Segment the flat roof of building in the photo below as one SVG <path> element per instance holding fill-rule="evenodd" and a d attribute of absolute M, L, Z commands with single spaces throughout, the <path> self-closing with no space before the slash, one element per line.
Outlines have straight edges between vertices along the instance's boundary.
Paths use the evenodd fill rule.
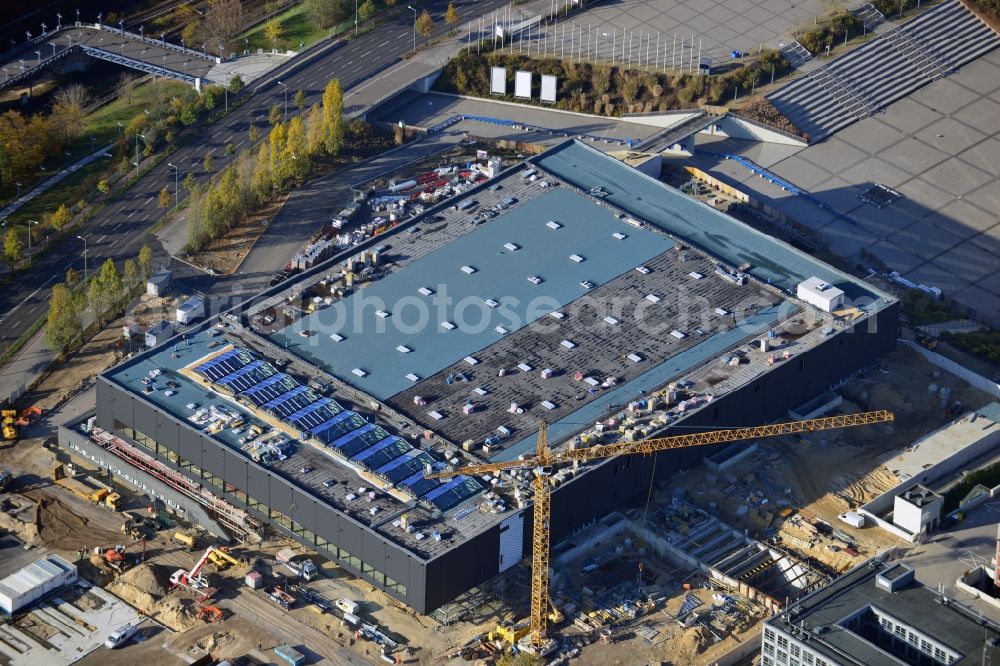
<path fill-rule="evenodd" d="M 987 437 L 996 437 L 1000 429 L 1000 403 L 991 402 L 945 425 L 914 442 L 908 449 L 885 464 L 901 479 L 919 478 L 928 467 L 948 458 L 969 446 Z"/>
<path fill-rule="evenodd" d="M 800 318 L 804 305 L 794 298 L 794 283 L 813 274 L 860 292 L 869 287 L 708 208 L 588 147 L 570 142 L 461 196 L 479 204 L 468 211 L 440 205 L 378 239 L 378 263 L 357 272 L 353 285 L 346 285 L 344 263 L 360 256 L 350 249 L 308 275 L 285 283 L 241 309 L 241 318 L 226 316 L 187 335 L 185 341 L 151 350 L 108 371 L 104 377 L 251 458 L 261 453 L 260 439 L 299 440 L 292 452 L 259 463 L 428 560 L 501 520 L 504 515 L 474 510 L 490 480 L 461 477 L 445 482 L 423 480 L 423 465 L 513 457 L 532 447 L 539 419 L 548 417 L 553 446 L 642 396 L 682 378 L 692 399 L 686 414 L 769 371 L 776 359 L 744 343 L 769 332 L 795 354 L 823 343 L 831 333 L 856 323 L 872 309 L 836 318 L 821 312 Z M 447 295 L 443 311 L 431 306 L 427 322 L 413 321 L 417 306 Z M 421 526 L 420 539 L 398 527 L 398 515 L 404 511 Z M 502 426 L 507 430 L 499 447 L 482 452 L 482 440 Z M 740 364 L 708 363 L 739 348 Z M 248 424 L 257 424 L 269 434 L 246 440 Z M 689 248 L 680 230 L 692 230 L 698 249 Z M 471 438 L 477 447 L 464 455 L 456 446 Z M 765 262 L 783 267 L 784 273 L 757 270 Z M 751 264 L 744 275 L 735 269 L 744 260 Z M 243 419 L 238 429 L 219 425 Z M 603 184 L 610 196 L 590 190 Z M 723 254 L 706 252 L 700 241 Z"/>
<path fill-rule="evenodd" d="M 894 592 L 889 592 L 876 586 L 876 578 L 892 566 L 879 560 L 870 560 L 843 575 L 824 588 L 801 599 L 779 616 L 768 622 L 786 631 L 795 631 L 807 636 L 809 649 L 829 655 L 837 663 L 842 663 L 845 655 L 867 666 L 897 666 L 913 662 L 903 656 L 898 658 L 863 634 L 862 629 L 848 628 L 848 620 L 857 613 L 869 607 L 890 617 L 894 623 L 904 625 L 958 653 L 962 657 L 948 663 L 961 665 L 1000 660 L 1000 647 L 991 646 L 987 641 L 991 639 L 1000 641 L 1000 627 L 952 604 L 942 604 L 936 592 L 915 581 Z"/>
<path fill-rule="evenodd" d="M 609 209 L 564 188 L 552 188 L 550 192 L 536 196 L 412 262 L 353 293 L 332 307 L 313 312 L 272 334 L 272 338 L 307 360 L 324 367 L 382 401 L 414 385 L 407 375 L 427 378 L 453 363 L 498 341 L 505 333 L 497 332 L 498 325 L 510 333 L 588 293 L 583 281 L 599 286 L 669 249 L 674 244 L 667 236 L 630 226 L 617 219 Z M 617 231 L 629 237 L 617 242 L 611 235 Z M 485 303 L 492 298 L 498 304 L 492 308 Z M 528 280 L 537 275 L 539 285 Z M 343 338 L 335 342 L 331 333 Z M 358 377 L 355 368 L 366 374 Z"/>
<path fill-rule="evenodd" d="M 893 301 L 892 297 L 857 279 L 737 220 L 623 164 L 604 155 L 583 143 L 574 141 L 562 144 L 532 159 L 535 164 L 584 190 L 599 186 L 605 187 L 609 192 L 608 201 L 639 216 L 669 233 L 685 240 L 734 267 L 749 264 L 747 272 L 765 283 L 773 285 L 788 293 L 793 293 L 797 284 L 814 275 L 843 290 L 846 296 L 856 303 L 870 301 L 872 309 L 876 310 Z"/>

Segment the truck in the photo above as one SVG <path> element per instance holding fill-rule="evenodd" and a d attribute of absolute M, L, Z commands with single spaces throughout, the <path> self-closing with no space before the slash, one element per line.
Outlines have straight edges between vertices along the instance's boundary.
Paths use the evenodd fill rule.
<path fill-rule="evenodd" d="M 305 656 L 286 643 L 276 646 L 274 649 L 275 654 L 292 666 L 299 666 L 305 662 Z"/>
<path fill-rule="evenodd" d="M 343 598 L 335 600 L 335 606 L 345 614 L 357 615 L 359 608 L 359 604 L 351 600 Z"/>
<path fill-rule="evenodd" d="M 316 577 L 318 572 L 313 562 L 308 559 L 295 559 L 298 555 L 295 551 L 289 548 L 285 548 L 278 552 L 276 557 L 278 562 L 296 575 L 307 581 L 311 581 Z"/>
<path fill-rule="evenodd" d="M 98 504 L 102 504 L 113 510 L 118 511 L 121 498 L 120 494 L 114 491 L 110 486 L 84 474 L 67 474 L 63 464 L 58 464 L 53 468 L 52 477 L 56 483 L 77 495 L 87 500 Z"/>
<path fill-rule="evenodd" d="M 5 440 L 16 440 L 18 437 L 18 431 L 16 425 L 17 411 L 10 409 L 6 409 L 0 412 L 0 417 L 2 417 L 3 436 Z"/>

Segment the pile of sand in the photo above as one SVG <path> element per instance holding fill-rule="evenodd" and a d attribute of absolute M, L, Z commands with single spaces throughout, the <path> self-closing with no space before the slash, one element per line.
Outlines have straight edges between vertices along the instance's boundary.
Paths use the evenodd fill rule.
<path fill-rule="evenodd" d="M 39 531 L 37 523 L 38 507 L 36 503 L 32 502 L 33 507 L 26 507 L 18 512 L 21 517 L 30 518 L 32 522 L 28 522 L 13 515 L 6 510 L 0 511 L 0 528 L 13 533 L 26 543 L 35 543 L 39 538 Z M 20 502 L 31 501 L 26 498 L 19 498 Z"/>
<path fill-rule="evenodd" d="M 199 624 L 196 614 L 197 611 L 194 600 L 187 598 L 175 596 L 164 599 L 157 603 L 149 615 L 161 623 L 176 631 L 182 631 L 193 627 Z"/>
<path fill-rule="evenodd" d="M 231 643 L 235 640 L 234 636 L 227 632 L 216 632 L 206 636 L 195 643 L 206 652 L 213 653 Z"/>
<path fill-rule="evenodd" d="M 135 588 L 140 591 L 156 597 L 163 597 L 167 591 L 165 585 L 161 583 L 154 570 L 149 564 L 142 564 L 127 571 L 116 581 L 118 584 L 127 585 Z"/>
<path fill-rule="evenodd" d="M 681 654 L 699 654 L 705 651 L 712 643 L 712 638 L 711 634 L 707 628 L 703 626 L 696 626 L 685 630 L 675 639 L 673 647 Z"/>

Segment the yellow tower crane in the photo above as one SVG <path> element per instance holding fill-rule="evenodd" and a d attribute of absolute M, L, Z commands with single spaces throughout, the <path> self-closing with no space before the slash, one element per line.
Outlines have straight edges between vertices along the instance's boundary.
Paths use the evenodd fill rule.
<path fill-rule="evenodd" d="M 549 601 L 549 559 L 550 549 L 549 534 L 551 502 L 549 477 L 554 466 L 576 462 L 584 462 L 632 454 L 652 454 L 668 450 L 801 433 L 889 422 L 895 420 L 892 412 L 882 410 L 869 412 L 788 422 L 754 427 L 717 430 L 637 441 L 568 449 L 553 453 L 547 443 L 547 423 L 542 421 L 538 436 L 536 453 L 524 455 L 515 460 L 480 464 L 471 464 L 436 472 L 426 471 L 425 478 L 448 478 L 463 474 L 476 475 L 529 468 L 534 474 L 533 484 L 534 492 L 531 586 L 530 639 L 534 648 L 540 648 L 545 640 Z"/>

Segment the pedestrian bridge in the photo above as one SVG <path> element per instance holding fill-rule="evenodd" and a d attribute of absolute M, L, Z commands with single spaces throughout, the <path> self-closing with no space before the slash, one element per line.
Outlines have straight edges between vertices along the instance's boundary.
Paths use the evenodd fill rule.
<path fill-rule="evenodd" d="M 206 83 L 226 83 L 209 77 L 212 68 L 226 59 L 220 46 L 218 55 L 174 44 L 164 39 L 130 32 L 122 28 L 96 23 L 77 23 L 70 26 L 61 26 L 18 46 L 4 54 L 0 54 L 0 68 L 3 72 L 0 82 L 0 89 L 20 82 L 29 81 L 43 69 L 55 65 L 65 66 L 81 56 L 105 60 L 146 73 L 182 81 L 199 89 Z"/>

